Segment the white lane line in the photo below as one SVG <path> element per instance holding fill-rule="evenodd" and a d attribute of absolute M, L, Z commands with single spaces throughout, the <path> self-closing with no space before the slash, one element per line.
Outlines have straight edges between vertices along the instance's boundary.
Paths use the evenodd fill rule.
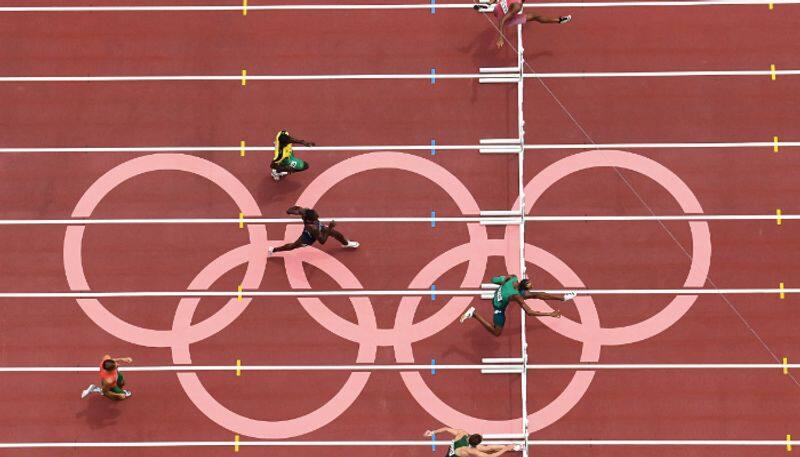
<path fill-rule="evenodd" d="M 241 447 L 245 446 L 262 447 L 387 447 L 395 446 L 412 447 L 429 447 L 433 444 L 444 446 L 449 446 L 453 441 L 410 440 L 406 441 L 262 441 L 237 440 L 239 441 L 143 441 L 135 442 L 131 441 L 123 442 L 36 442 L 0 443 L 0 449 L 27 448 L 133 448 L 158 447 L 233 447 L 237 444 Z M 689 446 L 724 446 L 729 447 L 736 446 L 783 447 L 800 445 L 800 440 L 529 440 L 530 446 Z M 492 440 L 493 443 L 516 443 L 512 441 Z"/>
<path fill-rule="evenodd" d="M 800 147 L 800 142 L 782 141 L 754 141 L 750 142 L 679 142 L 671 143 L 667 142 L 651 143 L 607 143 L 601 144 L 579 143 L 549 144 L 525 144 L 525 150 L 579 150 L 602 149 L 702 149 L 769 148 L 771 152 L 776 145 L 780 147 Z M 235 146 L 152 146 L 130 147 L 8 147 L 0 148 L 0 153 L 148 153 L 171 152 L 241 152 L 241 145 Z M 425 145 L 371 145 L 295 147 L 295 151 L 314 152 L 327 152 L 342 151 L 346 152 L 394 150 L 407 151 L 431 151 L 431 144 Z M 436 151 L 453 150 L 479 150 L 486 145 L 442 145 L 436 144 Z M 266 151 L 270 152 L 274 150 L 274 146 L 247 146 L 247 151 L 261 152 Z"/>
<path fill-rule="evenodd" d="M 327 291 L 313 290 L 261 291 L 137 291 L 102 292 L 87 291 L 77 292 L 0 292 L 0 298 L 15 298 L 19 299 L 46 298 L 140 298 L 165 297 L 314 297 L 337 296 L 341 297 L 372 296 L 480 296 L 486 293 L 484 289 L 473 290 L 469 289 L 449 290 L 412 289 L 402 290 L 378 290 L 352 289 Z M 540 290 L 545 293 L 562 294 L 575 291 L 581 296 L 592 295 L 707 295 L 730 294 L 789 294 L 800 293 L 800 288 L 715 288 L 711 289 L 693 288 L 683 289 L 562 289 Z"/>
<path fill-rule="evenodd" d="M 642 71 L 620 72 L 574 72 L 552 73 L 525 73 L 524 78 L 551 79 L 576 78 L 613 78 L 688 77 L 779 76 L 800 75 L 800 70 L 795 69 L 775 70 L 768 69 L 764 70 L 708 70 L 686 71 Z M 0 82 L 13 83 L 74 82 L 139 82 L 202 81 L 242 81 L 242 74 L 236 75 L 135 75 L 113 76 L 1 76 Z M 328 75 L 247 75 L 247 81 L 319 81 L 342 80 L 431 80 L 431 74 L 427 73 L 420 74 L 400 73 L 398 74 L 350 74 Z M 474 73 L 436 73 L 436 79 L 478 79 L 485 78 L 486 74 Z M 517 74 L 513 74 L 514 81 L 518 78 Z"/>
<path fill-rule="evenodd" d="M 383 365 L 362 364 L 358 365 L 230 365 L 179 365 L 157 366 L 126 366 L 124 372 L 196 372 L 259 371 L 273 372 L 312 371 L 354 371 L 361 372 L 384 371 L 409 371 L 450 370 L 454 371 L 492 369 L 518 369 L 523 365 L 518 364 L 490 364 L 444 365 L 405 364 Z M 800 369 L 800 364 L 777 364 L 718 363 L 700 364 L 680 364 L 676 363 L 660 364 L 601 364 L 584 363 L 580 364 L 527 364 L 528 371 L 547 370 L 588 370 L 592 371 L 601 370 L 767 370 Z M 68 373 L 97 372 L 97 367 L 80 367 L 52 366 L 50 367 L 0 367 L 0 373 Z"/>
<path fill-rule="evenodd" d="M 246 224 L 301 224 L 298 218 L 266 218 L 246 217 L 244 218 L 157 218 L 95 219 L 0 219 L 0 226 L 55 226 L 70 225 L 74 226 L 95 225 L 132 225 L 189 224 L 228 224 L 237 226 L 241 223 Z M 800 220 L 800 214 L 782 214 L 739 214 L 723 215 L 705 214 L 659 215 L 652 216 L 642 215 L 557 216 L 525 216 L 525 222 L 602 222 L 606 221 L 623 222 L 664 221 L 778 221 Z M 507 216 L 490 217 L 486 216 L 470 216 L 450 217 L 438 215 L 434 218 L 430 217 L 342 217 L 320 218 L 322 222 L 334 221 L 349 223 L 429 223 L 433 221 L 440 223 L 478 223 L 482 225 L 503 225 L 518 224 L 520 219 L 512 219 Z"/>
<path fill-rule="evenodd" d="M 606 2 L 555 2 L 533 3 L 526 4 L 525 8 L 558 8 L 653 7 L 719 6 L 785 4 L 799 4 L 800 0 L 703 0 L 701 1 L 628 1 Z M 154 12 L 229 11 L 242 12 L 242 5 L 188 5 L 120 6 L 48 6 L 0 7 L 0 12 Z M 432 4 L 427 2 L 415 4 L 308 4 L 286 5 L 248 5 L 247 12 L 264 11 L 323 10 L 431 10 Z M 463 9 L 468 10 L 473 8 L 474 3 L 435 3 L 435 9 Z"/>

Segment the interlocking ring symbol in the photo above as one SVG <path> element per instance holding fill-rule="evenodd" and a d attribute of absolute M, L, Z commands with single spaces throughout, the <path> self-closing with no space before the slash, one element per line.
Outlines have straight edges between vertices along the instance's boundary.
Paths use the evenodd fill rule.
<path fill-rule="evenodd" d="M 432 315 L 418 322 L 413 322 L 421 297 L 401 297 L 393 328 L 379 328 L 369 297 L 351 297 L 358 323 L 351 322 L 331 311 L 320 298 L 297 298 L 302 308 L 319 324 L 344 339 L 358 344 L 356 363 L 374 363 L 378 346 L 392 346 L 398 363 L 414 363 L 412 345 L 434 335 L 452 323 L 473 297 L 453 297 Z M 171 347 L 174 364 L 191 364 L 190 345 L 212 336 L 234 321 L 252 301 L 231 299 L 218 312 L 198 323 L 191 322 L 200 298 L 181 298 L 170 330 L 147 329 L 125 322 L 111 313 L 97 299 L 77 299 L 79 305 L 91 320 L 116 337 L 143 347 Z M 211 420 L 236 433 L 262 439 L 286 439 L 315 431 L 333 421 L 354 403 L 370 378 L 369 372 L 352 372 L 339 392 L 317 410 L 291 420 L 275 421 L 257 420 L 240 415 L 223 406 L 205 389 L 196 373 L 178 373 L 180 384 L 192 402 Z M 116 166 L 93 183 L 79 201 L 71 216 L 78 218 L 90 217 L 95 208 L 112 189 L 141 174 L 156 171 L 183 171 L 201 176 L 220 186 L 247 215 L 261 215 L 258 206 L 250 193 L 231 173 L 204 159 L 180 154 L 159 154 L 140 157 Z M 664 309 L 638 324 L 616 328 L 602 328 L 593 298 L 586 296 L 575 298 L 581 323 L 564 318 L 539 320 L 547 327 L 582 344 L 581 362 L 599 361 L 602 345 L 623 345 L 647 339 L 667 329 L 686 313 L 698 296 L 676 296 Z M 446 169 L 426 159 L 398 152 L 374 152 L 347 159 L 323 172 L 307 187 L 296 204 L 312 208 L 330 188 L 353 175 L 379 169 L 400 170 L 420 175 L 436 183 L 450 196 L 463 214 L 478 214 L 479 206 L 467 188 Z M 702 208 L 691 190 L 674 173 L 651 159 L 624 151 L 588 151 L 563 158 L 541 171 L 526 185 L 527 213 L 548 187 L 569 174 L 596 167 L 619 167 L 645 175 L 662 185 L 687 213 L 702 213 Z M 445 251 L 420 270 L 408 288 L 427 288 L 450 269 L 466 262 L 468 266 L 460 287 L 475 288 L 483 281 L 490 256 L 504 256 L 509 272 L 518 264 L 518 227 L 509 226 L 503 239 L 489 239 L 485 228 L 475 223 L 469 223 L 469 242 Z M 247 289 L 259 289 L 266 267 L 266 246 L 296 239 L 302 227 L 288 225 L 283 240 L 268 241 L 264 225 L 248 225 L 249 243 L 226 252 L 202 269 L 189 285 L 188 290 L 204 290 L 225 273 L 246 263 L 242 286 Z M 454 409 L 434 394 L 417 371 L 399 373 L 413 398 L 432 416 L 443 423 L 487 433 L 514 433 L 521 428 L 521 418 L 490 420 L 473 417 Z M 343 288 L 358 289 L 363 287 L 353 273 L 331 255 L 312 247 L 283 254 L 286 272 L 293 289 L 307 289 L 311 287 L 302 267 L 305 262 L 325 272 Z M 591 371 L 576 372 L 563 392 L 546 406 L 528 416 L 531 432 L 547 427 L 568 413 L 586 393 L 595 373 Z M 69 287 L 78 292 L 91 290 L 83 270 L 82 245 L 85 226 L 68 226 L 64 246 L 64 264 Z M 710 234 L 707 222 L 690 222 L 693 247 L 692 263 L 684 287 L 702 287 L 710 266 L 711 250 Z M 526 245 L 526 261 L 547 270 L 566 287 L 586 287 L 574 271 L 552 254 L 535 246 Z"/>

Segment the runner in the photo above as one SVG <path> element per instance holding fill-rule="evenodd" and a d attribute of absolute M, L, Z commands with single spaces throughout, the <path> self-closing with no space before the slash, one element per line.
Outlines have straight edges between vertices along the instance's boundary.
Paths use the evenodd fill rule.
<path fill-rule="evenodd" d="M 304 146 L 315 146 L 315 143 L 293 138 L 289 134 L 287 130 L 282 130 L 276 135 L 274 157 L 270 165 L 271 176 L 276 181 L 289 174 L 304 171 L 309 168 L 308 164 L 301 159 L 294 156 L 292 148 L 292 144 L 301 144 Z"/>
<path fill-rule="evenodd" d="M 343 247 L 351 249 L 358 248 L 360 244 L 355 241 L 350 241 L 344 237 L 341 233 L 334 229 L 336 222 L 332 220 L 328 226 L 323 225 L 319 220 L 318 213 L 313 209 L 294 206 L 285 211 L 291 215 L 298 215 L 303 219 L 304 229 L 299 239 L 294 242 L 277 247 L 269 247 L 268 251 L 270 255 L 277 252 L 282 252 L 289 251 L 303 247 L 312 245 L 317 241 L 324 245 L 329 237 L 333 237 L 342 244 Z"/>
<path fill-rule="evenodd" d="M 481 444 L 483 437 L 478 434 L 470 434 L 463 430 L 444 427 L 433 431 L 427 430 L 423 435 L 428 437 L 445 432 L 453 435 L 454 439 L 448 450 L 447 456 L 469 457 L 499 456 L 510 451 L 521 451 L 520 445 L 485 445 Z"/>
<path fill-rule="evenodd" d="M 498 20 L 500 36 L 496 42 L 497 48 L 502 48 L 506 40 L 505 31 L 505 27 L 512 27 L 529 22 L 533 21 L 545 24 L 564 24 L 569 22 L 573 19 L 571 15 L 561 16 L 557 18 L 542 16 L 535 13 L 523 13 L 523 5 L 526 0 L 483 0 L 473 7 L 478 11 L 493 11 Z"/>
<path fill-rule="evenodd" d="M 132 395 L 131 391 L 121 389 L 126 385 L 122 375 L 119 371 L 118 363 L 132 363 L 133 361 L 130 357 L 120 358 L 113 358 L 105 354 L 100 365 L 100 373 L 101 383 L 99 387 L 94 384 L 89 385 L 82 393 L 82 399 L 93 393 L 97 393 L 111 399 L 119 401 L 127 399 Z"/>
<path fill-rule="evenodd" d="M 527 278 L 520 281 L 515 275 L 493 277 L 492 283 L 499 285 L 493 297 L 493 318 L 491 323 L 477 313 L 474 306 L 469 307 L 461 316 L 459 320 L 462 323 L 470 318 L 475 318 L 491 333 L 495 336 L 499 336 L 502 332 L 506 319 L 505 313 L 510 300 L 519 304 L 528 316 L 535 316 L 560 317 L 561 313 L 557 310 L 550 313 L 534 311 L 525 303 L 525 299 L 531 299 L 565 301 L 572 299 L 578 294 L 570 292 L 562 296 L 530 291 L 530 282 Z"/>

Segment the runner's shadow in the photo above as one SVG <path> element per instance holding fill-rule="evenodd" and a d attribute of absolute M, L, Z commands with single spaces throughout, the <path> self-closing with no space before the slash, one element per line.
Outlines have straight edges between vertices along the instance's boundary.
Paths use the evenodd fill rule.
<path fill-rule="evenodd" d="M 89 427 L 94 430 L 103 429 L 117 424 L 117 420 L 121 413 L 116 402 L 92 394 L 92 397 L 86 400 L 86 407 L 81 411 L 76 414 L 76 419 L 85 419 Z"/>
<path fill-rule="evenodd" d="M 288 179 L 283 180 L 280 182 L 275 182 L 271 177 L 267 176 L 262 181 L 258 191 L 258 202 L 273 202 L 286 201 L 286 194 L 294 193 L 303 186 L 302 184 L 296 180 Z M 287 204 L 287 208 L 292 205 Z"/>

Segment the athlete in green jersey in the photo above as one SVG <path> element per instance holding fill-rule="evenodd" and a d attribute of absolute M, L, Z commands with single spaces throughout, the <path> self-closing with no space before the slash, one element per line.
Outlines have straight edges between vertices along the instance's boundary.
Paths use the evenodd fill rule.
<path fill-rule="evenodd" d="M 500 336 L 506 320 L 505 313 L 509 303 L 513 301 L 521 306 L 528 316 L 535 316 L 560 317 L 561 313 L 557 310 L 550 312 L 539 312 L 532 309 L 525 303 L 525 299 L 531 299 L 565 301 L 572 299 L 577 295 L 573 291 L 562 296 L 549 294 L 541 292 L 530 291 L 530 281 L 526 279 L 520 280 L 514 275 L 492 277 L 492 283 L 499 285 L 492 298 L 493 306 L 493 318 L 491 323 L 483 317 L 476 313 L 475 307 L 469 307 L 460 318 L 461 323 L 470 318 L 475 318 L 491 333 L 496 336 Z"/>
<path fill-rule="evenodd" d="M 453 441 L 448 450 L 447 457 L 473 457 L 498 456 L 510 451 L 519 451 L 521 447 L 512 445 L 487 445 L 481 444 L 483 437 L 478 434 L 470 434 L 463 430 L 444 427 L 433 431 L 427 430 L 423 435 L 428 437 L 445 432 L 450 434 L 454 437 Z"/>

